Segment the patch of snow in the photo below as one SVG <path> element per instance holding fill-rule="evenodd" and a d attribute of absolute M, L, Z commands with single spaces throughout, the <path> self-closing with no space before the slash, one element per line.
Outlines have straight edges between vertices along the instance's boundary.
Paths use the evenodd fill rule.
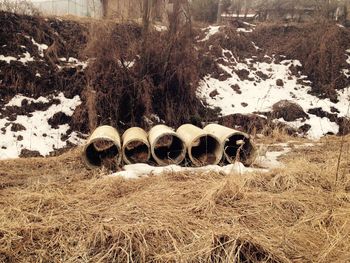
<path fill-rule="evenodd" d="M 256 162 L 255 160 L 255 164 L 259 165 L 261 167 L 268 169 L 273 169 L 281 167 L 283 167 L 283 164 L 279 161 L 278 160 L 280 157 L 290 152 L 291 150 L 291 148 L 286 146 L 282 146 L 284 150 L 280 151 L 268 151 L 264 154 L 266 155 L 258 156 Z"/>
<path fill-rule="evenodd" d="M 19 60 L 18 58 L 18 61 L 25 65 L 29 62 L 35 61 L 34 60 L 34 59 L 29 52 L 25 52 L 24 54 L 23 52 L 23 58 L 22 56 Z"/>
<path fill-rule="evenodd" d="M 332 122 L 327 118 L 323 117 L 325 118 L 318 117 L 315 115 L 309 114 L 310 119 L 307 120 L 303 122 L 299 120 L 292 122 L 287 122 L 282 119 L 279 119 L 280 122 L 286 123 L 290 126 L 296 129 L 305 124 L 309 124 L 311 127 L 307 134 L 308 134 L 308 138 L 315 140 L 319 139 L 323 136 L 328 133 L 334 134 L 338 134 L 339 130 L 339 125 L 334 122 Z"/>
<path fill-rule="evenodd" d="M 108 175 L 108 177 L 114 177 L 119 176 L 123 177 L 127 179 L 135 179 L 150 176 L 157 176 L 169 173 L 176 173 L 180 172 L 193 173 L 195 174 L 200 173 L 212 173 L 210 172 L 221 173 L 226 175 L 235 174 L 243 174 L 257 172 L 263 173 L 276 168 L 283 167 L 283 163 L 281 163 L 278 159 L 282 156 L 290 152 L 292 148 L 290 147 L 288 143 L 282 143 L 276 144 L 270 146 L 278 146 L 284 149 L 281 151 L 266 151 L 263 155 L 259 156 L 255 162 L 255 164 L 262 168 L 253 168 L 245 167 L 242 163 L 238 162 L 226 166 L 210 165 L 202 167 L 182 167 L 178 165 L 172 165 L 161 167 L 157 167 L 146 164 L 139 164 L 125 165 L 121 171 Z M 300 145 L 295 148 L 306 147 L 310 147 L 314 145 L 313 143 L 307 143 Z"/>
<path fill-rule="evenodd" d="M 0 55 L 0 61 L 4 61 L 8 63 L 9 65 L 11 61 L 17 61 L 17 59 L 16 58 L 11 56 L 7 56 L 5 57 L 4 55 Z"/>
<path fill-rule="evenodd" d="M 15 58 L 16 57 L 0 55 L 0 61 L 6 61 L 9 65 L 11 61 L 18 61 L 26 65 L 28 61 L 29 62 L 34 61 L 34 60 L 33 56 L 32 58 L 29 52 L 25 52 L 19 59 Z"/>
<path fill-rule="evenodd" d="M 254 43 L 256 42 L 252 42 L 253 45 L 256 50 L 260 50 L 260 48 Z"/>
<path fill-rule="evenodd" d="M 71 99 L 69 99 L 64 96 L 62 92 L 56 96 L 53 98 L 60 100 L 60 104 L 56 105 L 52 105 L 45 111 L 36 111 L 30 114 L 30 116 L 22 115 L 17 115 L 16 121 L 10 121 L 5 118 L 0 120 L 0 127 L 4 127 L 4 131 L 0 131 L 0 159 L 17 158 L 20 154 L 22 149 L 25 149 L 33 151 L 38 151 L 41 155 L 45 156 L 56 149 L 66 147 L 67 141 L 62 141 L 61 136 L 66 135 L 69 128 L 69 124 L 59 125 L 57 129 L 53 129 L 48 122 L 48 121 L 55 113 L 62 112 L 71 117 L 76 107 L 82 103 L 78 95 Z M 46 101 L 48 100 L 42 97 L 36 100 L 18 95 L 4 107 L 11 105 L 19 106 L 23 99 L 33 102 Z M 69 137 L 68 141 L 77 143 L 81 140 L 74 131 Z M 26 130 L 15 131 L 11 131 L 12 124 L 21 124 Z M 19 135 L 22 139 L 18 140 Z"/>
<path fill-rule="evenodd" d="M 5 107 L 9 107 L 14 106 L 21 107 L 22 103 L 23 100 L 27 100 L 29 104 L 30 103 L 48 103 L 49 101 L 47 98 L 43 97 L 42 96 L 37 99 L 35 99 L 21 95 L 22 94 L 16 94 L 5 106 Z"/>
<path fill-rule="evenodd" d="M 350 76 L 350 70 L 348 69 L 343 69 L 342 72 L 348 79 Z"/>
<path fill-rule="evenodd" d="M 339 24 L 336 25 L 341 28 L 345 28 L 343 25 Z"/>
<path fill-rule="evenodd" d="M 70 64 L 70 67 L 76 67 L 81 66 L 83 70 L 87 68 L 88 64 L 87 60 L 86 62 L 80 61 L 78 59 L 71 57 L 69 57 L 67 62 Z"/>
<path fill-rule="evenodd" d="M 134 61 L 124 61 L 124 64 L 126 68 L 132 68 L 135 64 L 136 60 L 132 60 Z M 123 67 L 123 63 L 119 60 L 118 61 L 118 65 L 121 67 Z"/>
<path fill-rule="evenodd" d="M 212 25 L 210 26 L 201 30 L 205 31 L 209 31 L 208 32 L 205 37 L 201 40 L 198 42 L 204 42 L 210 39 L 210 37 L 214 35 L 219 32 L 220 28 L 220 26 L 212 26 Z"/>
<path fill-rule="evenodd" d="M 243 24 L 253 27 L 257 27 L 255 26 L 257 25 L 253 24 L 247 22 L 243 22 Z"/>
<path fill-rule="evenodd" d="M 35 76 L 40 78 L 41 76 L 41 74 L 40 73 L 36 73 L 36 75 Z"/>
<path fill-rule="evenodd" d="M 135 179 L 152 175 L 156 175 L 157 176 L 168 173 L 186 172 L 189 173 L 212 173 L 210 172 L 222 173 L 226 175 L 234 174 L 236 173 L 241 174 L 255 172 L 266 172 L 266 170 L 264 169 L 249 168 L 245 167 L 242 163 L 235 163 L 225 166 L 221 167 L 217 165 L 212 165 L 201 167 L 183 167 L 176 165 L 172 165 L 161 167 L 157 167 L 146 164 L 138 164 L 126 165 L 123 167 L 123 171 L 117 172 L 108 176 L 112 177 L 119 176 L 129 179 Z"/>
<path fill-rule="evenodd" d="M 224 50 L 222 59 L 226 62 L 218 66 L 225 71 L 230 77 L 225 80 L 221 81 L 208 75 L 201 81 L 197 91 L 197 95 L 213 108 L 217 107 L 221 109 L 221 114 L 224 116 L 236 113 L 247 114 L 255 112 L 270 112 L 272 109 L 272 105 L 282 100 L 289 100 L 297 103 L 303 108 L 306 113 L 310 109 L 320 107 L 327 112 L 332 113 L 331 108 L 334 107 L 339 111 L 338 116 L 341 117 L 347 116 L 347 109 L 349 104 L 350 92 L 350 88 L 337 91 L 339 101 L 336 103 L 332 102 L 328 99 L 321 99 L 309 94 L 311 87 L 307 85 L 308 81 L 303 78 L 303 84 L 298 83 L 298 77 L 292 74 L 290 70 L 290 66 L 302 66 L 299 60 L 284 60 L 280 63 L 276 63 L 273 57 L 271 63 L 261 62 L 255 62 L 251 59 L 246 59 L 238 63 L 235 57 L 226 57 L 225 53 L 230 51 Z M 309 137 L 315 139 L 328 133 L 337 133 L 339 129 L 338 125 L 326 118 L 321 118 L 311 114 L 307 114 L 311 117 L 303 122 L 297 121 L 292 123 L 281 120 L 290 125 L 299 127 L 304 124 L 310 124 L 312 127 L 308 134 Z M 236 72 L 240 70 L 246 70 L 249 79 L 241 80 Z M 280 87 L 275 84 L 279 79 L 283 81 L 284 86 Z M 218 95 L 212 97 L 208 94 L 217 89 Z M 267 75 L 266 79 L 260 77 L 261 73 Z M 237 93 L 237 86 L 233 86 L 238 84 L 240 91 Z"/>
<path fill-rule="evenodd" d="M 39 53 L 40 56 L 43 57 L 44 57 L 44 49 L 45 51 L 48 47 L 48 45 L 44 44 L 40 44 L 36 42 L 32 37 L 31 39 L 32 43 L 36 46 L 37 46 Z"/>
<path fill-rule="evenodd" d="M 162 25 L 154 25 L 154 29 L 159 32 L 162 32 L 167 30 L 168 28 L 166 26 Z"/>
<path fill-rule="evenodd" d="M 147 116 L 143 116 L 144 121 L 149 125 L 154 125 L 156 123 L 165 123 L 165 121 L 161 119 L 158 115 L 154 114 L 151 114 L 149 119 Z"/>
<path fill-rule="evenodd" d="M 230 17 L 241 18 L 245 18 L 245 17 L 249 18 L 253 18 L 256 14 L 250 14 L 244 15 L 246 14 L 238 14 L 240 15 L 236 14 L 232 14 L 224 13 L 220 16 L 223 17 Z"/>
<path fill-rule="evenodd" d="M 253 29 L 239 28 L 237 28 L 237 32 L 249 33 L 253 32 Z"/>

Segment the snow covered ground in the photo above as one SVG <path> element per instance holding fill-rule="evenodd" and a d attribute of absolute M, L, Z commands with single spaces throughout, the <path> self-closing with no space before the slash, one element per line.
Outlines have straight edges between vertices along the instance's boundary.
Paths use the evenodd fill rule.
<path fill-rule="evenodd" d="M 66 147 L 67 143 L 72 144 L 80 144 L 82 141 L 76 132 L 71 132 L 69 124 L 65 123 L 54 127 L 49 123 L 50 119 L 59 118 L 63 115 L 63 119 L 72 116 L 77 106 L 82 103 L 78 95 L 70 99 L 65 97 L 63 93 L 56 92 L 45 97 L 42 96 L 36 99 L 18 94 L 14 96 L 11 100 L 0 109 L 0 159 L 5 159 L 16 158 L 31 151 L 35 155 L 39 154 L 45 156 L 56 150 Z M 33 46 L 37 48 L 39 57 L 29 53 L 26 46 L 20 45 L 21 49 L 26 51 L 16 57 L 2 54 L 0 48 L 0 61 L 5 61 L 8 65 L 16 61 L 21 62 L 24 66 L 31 67 L 31 62 L 38 62 L 43 63 L 44 56 L 44 52 L 48 49 L 48 45 L 36 42 L 34 38 L 24 35 L 23 37 L 29 39 Z M 89 62 L 82 62 L 75 58 L 69 57 L 68 59 L 62 58 L 57 66 L 60 70 L 64 67 L 73 68 L 78 68 L 84 70 L 87 66 Z M 32 112 L 26 112 L 29 107 L 39 108 Z M 10 110 L 12 112 L 11 116 L 4 114 Z M 42 74 L 36 73 L 35 77 L 40 78 Z"/>
<path fill-rule="evenodd" d="M 320 99 L 315 96 L 309 94 L 311 87 L 307 77 L 300 74 L 297 76 L 292 73 L 291 67 L 302 66 L 298 60 L 287 60 L 276 62 L 275 58 L 266 56 L 266 62 L 258 61 L 257 57 L 253 57 L 243 60 L 237 60 L 230 50 L 222 50 L 222 56 L 216 59 L 219 66 L 229 77 L 223 80 L 218 79 L 208 75 L 200 82 L 200 86 L 197 91 L 197 95 L 207 103 L 210 107 L 221 109 L 221 114 L 224 116 L 237 113 L 246 114 L 257 112 L 271 112 L 273 105 L 282 100 L 287 100 L 299 104 L 308 116 L 306 119 L 299 119 L 292 122 L 288 122 L 283 119 L 277 120 L 286 123 L 296 129 L 303 125 L 307 124 L 311 126 L 307 134 L 309 138 L 318 139 L 328 133 L 337 134 L 339 130 L 338 124 L 325 117 L 323 118 L 308 113 L 309 109 L 319 108 L 328 113 L 333 114 L 336 110 L 338 117 L 350 117 L 348 110 L 350 101 L 350 87 L 338 92 L 338 102 L 334 103 L 327 99 Z M 213 35 L 221 29 L 212 27 L 208 32 L 205 39 L 209 39 Z M 347 61 L 350 65 L 350 50 L 347 50 Z M 244 72 L 247 76 L 242 79 L 237 72 Z M 343 73 L 348 75 L 348 69 Z"/>
<path fill-rule="evenodd" d="M 46 109 L 48 110 L 38 110 L 26 115 L 17 115 L 15 120 L 10 120 L 7 118 L 0 118 L 0 127 L 2 128 L 0 131 L 0 159 L 18 158 L 21 154 L 22 150 L 37 151 L 44 157 L 53 151 L 67 146 L 67 141 L 77 145 L 81 140 L 79 138 L 77 133 L 73 132 L 66 138 L 67 132 L 70 128 L 68 124 L 59 125 L 55 130 L 49 123 L 49 119 L 53 117 L 56 113 L 63 113 L 68 116 L 72 116 L 76 107 L 82 103 L 78 95 L 71 99 L 69 99 L 64 96 L 61 92 L 57 96 L 53 96 L 51 99 L 59 102 L 59 104 L 53 104 Z M 41 103 L 47 103 L 50 101 L 46 98 L 42 97 L 35 99 L 23 96 L 18 94 L 7 104 L 5 105 L 4 109 L 11 107 L 21 107 L 23 100 L 30 104 Z"/>
<path fill-rule="evenodd" d="M 161 175 L 167 173 L 175 173 L 179 172 L 194 173 L 196 174 L 201 173 L 210 173 L 214 172 L 219 173 L 226 175 L 234 174 L 238 174 L 242 175 L 247 173 L 262 172 L 267 172 L 271 170 L 276 168 L 283 167 L 283 163 L 279 161 L 279 158 L 286 154 L 290 152 L 292 148 L 291 148 L 289 143 L 277 143 L 269 146 L 281 148 L 279 151 L 274 150 L 268 151 L 268 148 L 265 153 L 260 152 L 257 158 L 254 163 L 254 168 L 246 167 L 241 163 L 239 162 L 225 166 L 213 165 L 195 168 L 193 167 L 183 167 L 176 165 L 172 165 L 161 167 L 157 167 L 146 164 L 139 164 L 125 165 L 122 171 L 107 175 L 109 177 L 120 176 L 127 179 L 135 179 L 143 177 Z M 294 145 L 293 142 L 289 142 L 296 148 L 309 147 L 315 145 L 310 143 L 306 143 L 298 145 Z"/>

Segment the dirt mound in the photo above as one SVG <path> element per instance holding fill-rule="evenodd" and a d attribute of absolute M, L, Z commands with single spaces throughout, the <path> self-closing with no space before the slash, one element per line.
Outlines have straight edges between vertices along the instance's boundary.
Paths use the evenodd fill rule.
<path fill-rule="evenodd" d="M 303 119 L 308 118 L 308 116 L 304 111 L 302 107 L 296 103 L 286 100 L 281 100 L 273 105 L 271 115 L 275 118 L 280 119 L 278 118 L 282 118 L 286 121 L 294 121 L 298 119 Z"/>
<path fill-rule="evenodd" d="M 270 55 L 276 54 L 285 56 L 289 59 L 296 59 L 301 61 L 302 67 L 295 69 L 301 71 L 311 81 L 312 93 L 321 98 L 329 98 L 336 103 L 337 95 L 335 91 L 338 89 L 342 89 L 350 85 L 350 79 L 343 74 L 343 69 L 350 69 L 350 65 L 346 61 L 347 58 L 345 52 L 349 48 L 350 38 L 350 30 L 339 26 L 333 23 L 324 22 L 322 23 L 284 24 L 268 24 L 260 25 L 255 29 L 251 35 L 253 41 L 266 53 Z"/>
<path fill-rule="evenodd" d="M 51 100 L 47 103 L 28 103 L 24 100 L 21 106 L 9 107 L 4 108 L 4 105 L 13 97 L 18 94 L 22 94 L 35 99 L 40 96 L 49 97 L 62 91 L 67 98 L 72 98 L 76 95 L 80 95 L 86 85 L 86 80 L 83 68 L 85 66 L 78 60 L 86 60 L 86 57 L 82 56 L 82 51 L 86 45 L 88 30 L 88 25 L 78 22 L 53 18 L 46 18 L 20 15 L 4 12 L 0 12 L 0 38 L 1 54 L 5 59 L 0 60 L 0 116 L 6 116 L 11 120 L 15 120 L 17 115 L 24 115 L 28 116 L 35 111 L 44 111 L 57 102 Z M 70 121 L 71 127 L 82 132 L 89 131 L 83 126 L 76 125 L 75 120 Z"/>
<path fill-rule="evenodd" d="M 29 57 L 28 61 L 11 61 L 9 64 L 4 61 L 0 61 L 1 70 L 0 77 L 3 81 L 0 84 L 0 88 L 3 98 L 19 93 L 36 97 L 47 94 L 55 90 L 63 91 L 69 96 L 73 96 L 79 93 L 79 87 L 83 87 L 84 83 L 78 69 L 74 68 L 63 68 L 62 71 L 59 67 L 63 67 L 63 58 L 81 58 L 80 54 L 86 42 L 87 27 L 80 23 L 65 20 L 51 19 L 45 19 L 40 17 L 24 16 L 4 12 L 0 12 L 0 37 L 1 55 L 16 58 L 20 57 L 27 53 Z"/>

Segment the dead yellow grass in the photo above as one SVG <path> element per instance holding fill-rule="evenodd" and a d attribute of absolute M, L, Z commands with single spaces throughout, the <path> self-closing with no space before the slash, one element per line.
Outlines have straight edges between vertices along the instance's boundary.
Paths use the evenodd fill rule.
<path fill-rule="evenodd" d="M 340 138 L 323 139 L 322 144 L 311 148 L 296 149 L 285 159 L 286 167 L 262 174 L 238 175 L 225 176 L 217 173 L 172 173 L 135 180 L 102 177 L 100 172 L 88 172 L 80 162 L 78 149 L 58 157 L 46 159 L 31 159 L 0 162 L 0 262 L 347 262 L 350 257 L 350 154 L 350 137 L 346 137 L 339 180 L 335 185 L 335 176 Z"/>

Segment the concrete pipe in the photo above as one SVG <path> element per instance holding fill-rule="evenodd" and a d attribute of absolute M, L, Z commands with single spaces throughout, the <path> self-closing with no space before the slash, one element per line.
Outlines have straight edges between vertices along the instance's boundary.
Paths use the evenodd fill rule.
<path fill-rule="evenodd" d="M 148 136 L 146 132 L 142 128 L 136 127 L 132 127 L 125 131 L 122 137 L 123 144 L 122 148 L 123 160 L 128 164 L 142 163 L 146 163 L 150 158 L 151 153 L 150 152 L 150 145 L 148 141 Z"/>
<path fill-rule="evenodd" d="M 110 126 L 100 126 L 92 133 L 84 147 L 83 154 L 83 158 L 88 167 L 93 168 L 97 168 L 103 166 L 110 168 L 116 168 L 120 164 L 121 160 L 121 146 L 120 137 L 118 131 L 114 128 Z"/>
<path fill-rule="evenodd" d="M 188 154 L 190 159 L 195 166 L 211 165 L 215 165 L 219 163 L 222 158 L 223 150 L 222 146 L 218 138 L 214 135 L 210 134 L 203 130 L 191 124 L 184 124 L 177 129 L 177 134 L 184 139 L 187 149 Z"/>
<path fill-rule="evenodd" d="M 185 158 L 186 154 L 186 146 L 184 142 L 181 137 L 176 134 L 171 128 L 165 125 L 155 125 L 149 132 L 149 142 L 151 146 L 151 153 L 156 162 L 160 165 L 180 164 Z"/>
<path fill-rule="evenodd" d="M 249 135 L 245 133 L 217 124 L 209 124 L 203 129 L 213 135 L 219 138 L 221 143 L 223 146 L 225 159 L 230 163 L 234 163 L 236 160 L 242 162 L 244 165 L 249 166 L 252 164 L 256 156 L 256 149 Z"/>

